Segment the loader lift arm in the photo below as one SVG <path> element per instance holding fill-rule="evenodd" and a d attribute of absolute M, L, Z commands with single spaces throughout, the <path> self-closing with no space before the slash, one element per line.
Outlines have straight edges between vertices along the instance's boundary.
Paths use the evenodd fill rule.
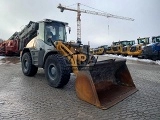
<path fill-rule="evenodd" d="M 78 50 L 79 52 L 80 48 L 79 49 L 77 45 L 77 49 L 74 47 L 73 47 L 72 43 L 66 43 L 66 46 L 63 42 L 62 44 L 62 41 L 57 41 L 55 42 L 56 46 L 55 44 L 57 50 L 64 56 L 67 57 L 67 58 L 71 63 L 72 68 L 73 72 L 74 74 L 75 72 L 75 76 L 77 74 L 79 70 L 78 71 L 78 67 L 81 63 L 82 62 L 83 62 L 87 59 L 85 54 L 81 53 L 77 53 Z"/>

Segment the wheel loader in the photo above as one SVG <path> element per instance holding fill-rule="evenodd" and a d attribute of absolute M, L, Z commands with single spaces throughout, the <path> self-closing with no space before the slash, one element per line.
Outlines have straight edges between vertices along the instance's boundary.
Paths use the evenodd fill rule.
<path fill-rule="evenodd" d="M 120 41 L 116 42 L 113 42 L 112 47 L 113 51 L 113 55 L 114 54 L 120 55 L 121 53 L 121 48 L 122 50 L 121 46 Z"/>
<path fill-rule="evenodd" d="M 131 46 L 130 51 L 128 51 L 128 55 L 135 57 L 140 57 L 142 53 L 144 47 L 150 43 L 149 38 L 151 37 L 147 37 L 141 38 L 139 37 L 137 40 L 138 44 L 135 44 Z"/>
<path fill-rule="evenodd" d="M 122 40 L 124 41 L 113 42 L 113 50 L 114 54 L 121 55 L 119 54 L 124 55 L 125 53 L 124 49 L 125 51 L 126 48 L 124 47 L 128 45 L 127 44 L 130 42 L 126 40 Z"/>
<path fill-rule="evenodd" d="M 76 75 L 75 86 L 76 93 L 79 98 L 102 109 L 107 109 L 119 102 L 130 95 L 136 92 L 137 90 L 131 76 L 129 71 L 126 65 L 126 60 L 117 60 L 112 59 L 101 61 L 97 61 L 93 55 L 89 53 L 89 45 L 83 45 L 78 42 L 67 42 L 66 39 L 67 34 L 66 33 L 66 28 L 68 25 L 68 23 L 47 19 L 36 23 L 38 26 L 36 32 L 37 32 L 36 36 L 32 39 L 28 43 L 21 53 L 21 62 L 23 74 L 27 76 L 34 76 L 37 72 L 38 68 L 43 68 L 46 78 L 48 82 L 51 87 L 60 88 L 64 87 L 68 82 L 70 78 L 70 73 L 74 73 Z"/>
<path fill-rule="evenodd" d="M 135 44 L 135 40 L 131 40 L 123 42 L 125 43 L 124 45 L 122 41 L 123 48 L 122 46 L 122 49 L 121 53 L 123 56 L 127 56 L 130 51 L 131 46 Z"/>
<path fill-rule="evenodd" d="M 106 51 L 108 47 L 108 45 L 102 45 L 104 46 L 100 46 L 99 45 L 98 50 L 96 54 L 97 55 L 101 55 L 106 54 Z"/>
<path fill-rule="evenodd" d="M 151 59 L 155 61 L 156 60 L 160 60 L 160 36 L 153 36 L 152 39 L 152 43 L 147 45 L 143 48 L 141 57 L 147 59 Z"/>
<path fill-rule="evenodd" d="M 106 51 L 106 54 L 113 54 L 114 52 L 113 53 L 113 49 L 112 44 L 110 47 L 109 45 Z"/>

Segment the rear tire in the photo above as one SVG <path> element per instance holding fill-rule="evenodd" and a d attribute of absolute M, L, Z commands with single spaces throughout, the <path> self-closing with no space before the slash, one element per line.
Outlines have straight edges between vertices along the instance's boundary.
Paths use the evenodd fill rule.
<path fill-rule="evenodd" d="M 23 54 L 22 59 L 22 63 L 21 61 L 22 65 L 22 70 L 24 75 L 29 76 L 33 76 L 37 73 L 38 69 L 38 67 L 37 67 L 32 64 L 32 60 L 31 56 L 29 52 L 27 52 Z"/>
<path fill-rule="evenodd" d="M 49 83 L 49 84 L 51 87 L 60 88 L 67 84 L 69 82 L 71 69 L 70 68 L 68 65 L 68 64 L 65 57 L 62 56 L 58 54 L 55 54 L 53 55 L 48 56 L 47 60 L 46 58 L 45 67 L 45 75 Z"/>

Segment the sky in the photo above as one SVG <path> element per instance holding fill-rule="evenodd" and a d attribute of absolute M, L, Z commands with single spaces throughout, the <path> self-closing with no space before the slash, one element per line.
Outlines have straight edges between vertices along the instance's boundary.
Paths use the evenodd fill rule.
<path fill-rule="evenodd" d="M 128 17 L 135 19 L 134 21 L 123 20 L 119 19 L 111 18 L 107 18 L 103 16 L 96 15 L 92 15 L 84 13 L 81 14 L 81 39 L 83 44 L 88 44 L 88 40 L 91 47 L 95 48 L 102 45 L 111 45 L 113 41 L 126 40 L 135 40 L 139 37 L 149 37 L 156 36 L 160 35 L 160 21 L 159 23 L 160 18 L 159 14 L 160 10 L 160 0 L 1 0 L 0 3 L 0 38 L 7 40 L 13 33 L 17 31 L 21 31 L 24 27 L 26 25 L 31 21 L 39 21 L 47 18 L 60 21 L 67 22 L 71 28 L 71 32 L 68 36 L 68 41 L 72 40 L 77 41 L 77 13 L 75 12 L 65 10 L 64 12 L 60 12 L 60 11 L 57 7 L 59 3 L 65 6 L 72 8 L 77 9 L 76 3 L 80 3 L 83 4 L 79 7 L 82 9 L 96 11 L 100 10 L 108 13 L 121 16 Z"/>

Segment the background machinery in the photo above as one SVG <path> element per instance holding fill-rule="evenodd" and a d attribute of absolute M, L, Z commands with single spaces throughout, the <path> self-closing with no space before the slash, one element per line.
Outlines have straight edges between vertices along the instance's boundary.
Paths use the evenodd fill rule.
<path fill-rule="evenodd" d="M 37 32 L 36 31 L 38 28 L 38 23 L 36 22 L 31 21 L 26 25 L 25 26 L 18 34 L 19 44 L 19 51 L 22 51 L 24 47 L 28 44 L 28 42 L 36 36 L 37 36 Z"/>
<path fill-rule="evenodd" d="M 142 50 L 144 47 L 145 46 L 148 44 L 149 44 L 149 37 L 146 37 L 142 38 L 138 38 L 137 40 L 138 44 L 135 44 L 131 46 L 130 51 L 129 53 L 128 51 L 128 55 L 137 57 L 140 56 L 141 56 L 142 52 Z"/>
<path fill-rule="evenodd" d="M 97 55 L 97 54 L 99 50 L 98 48 L 94 48 L 93 53 L 93 55 Z"/>
<path fill-rule="evenodd" d="M 152 38 L 152 42 L 153 43 L 149 44 L 143 48 L 142 54 L 142 58 L 156 60 L 160 60 L 160 36 L 153 36 Z"/>
<path fill-rule="evenodd" d="M 119 54 L 121 54 L 120 41 L 116 42 L 113 42 L 112 44 L 113 54 L 121 55 Z"/>
<path fill-rule="evenodd" d="M 135 44 L 135 40 L 129 40 L 131 41 L 126 41 L 126 44 L 123 44 L 121 53 L 123 56 L 127 56 L 130 51 L 131 46 Z"/>
<path fill-rule="evenodd" d="M 24 50 L 23 49 L 33 37 L 35 37 L 37 33 L 33 33 L 36 31 L 37 27 L 37 23 L 32 21 L 31 21 L 19 32 L 15 32 L 9 39 L 4 41 L 1 43 L 0 44 L 0 54 L 8 56 L 7 55 L 13 56 L 14 55 L 18 55 L 19 57 L 20 51 Z"/>
<path fill-rule="evenodd" d="M 7 41 L 2 41 L 4 42 L 0 43 L 0 54 L 3 55 L 10 56 L 15 55 L 19 55 L 18 45 L 18 43 L 19 45 L 18 40 L 5 40 Z"/>
<path fill-rule="evenodd" d="M 108 47 L 108 45 L 104 45 L 100 46 L 96 49 L 98 49 L 96 53 L 94 54 L 98 55 L 101 55 L 106 54 L 106 51 Z"/>
<path fill-rule="evenodd" d="M 127 51 L 127 46 L 129 50 L 129 46 L 133 45 L 133 42 L 135 45 L 135 42 L 133 41 L 122 40 L 124 41 L 113 42 L 113 53 L 119 55 L 127 55 L 128 54 Z"/>
<path fill-rule="evenodd" d="M 108 60 L 100 61 L 96 61 L 94 57 L 90 53 L 89 45 L 85 45 L 78 43 L 71 42 L 67 42 L 66 38 L 66 27 L 69 23 L 47 19 L 46 20 L 35 22 L 37 26 L 34 31 L 35 35 L 34 38 L 30 37 L 29 42 L 26 46 L 21 53 L 22 70 L 25 76 L 34 76 L 37 72 L 38 68 L 44 68 L 45 76 L 48 81 L 49 85 L 53 87 L 58 88 L 65 86 L 68 82 L 70 78 L 70 73 L 73 72 L 76 76 L 75 88 L 78 97 L 83 100 L 100 108 L 106 109 L 114 105 L 128 96 L 132 94 L 137 91 L 137 90 L 134 84 L 131 76 L 126 65 L 125 60 L 118 60 L 116 61 L 112 59 Z M 29 36 L 32 33 L 28 33 Z"/>
<path fill-rule="evenodd" d="M 4 55 L 5 51 L 5 41 L 2 41 L 0 44 L 0 55 Z"/>
<path fill-rule="evenodd" d="M 19 53 L 18 46 L 19 42 L 17 38 L 18 32 L 15 32 L 9 39 L 1 42 L 0 45 L 0 54 L 3 55 L 19 55 Z"/>
<path fill-rule="evenodd" d="M 106 51 L 106 54 L 113 54 L 114 52 L 113 53 L 113 49 L 112 44 L 110 47 L 109 45 Z"/>

